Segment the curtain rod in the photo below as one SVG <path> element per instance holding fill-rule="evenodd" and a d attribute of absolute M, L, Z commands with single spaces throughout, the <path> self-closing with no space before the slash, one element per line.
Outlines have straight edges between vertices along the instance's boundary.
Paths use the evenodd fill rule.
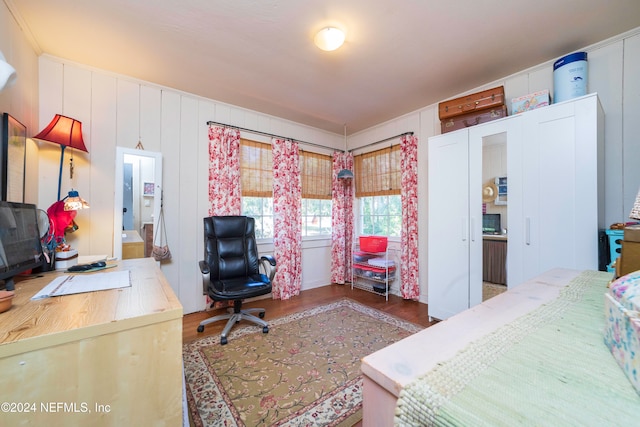
<path fill-rule="evenodd" d="M 270 137 L 275 138 L 286 139 L 296 141 L 304 144 L 313 146 L 324 149 L 329 150 L 342 151 L 337 149 L 336 149 L 322 145 L 301 140 L 268 133 L 264 132 L 227 124 L 213 121 L 208 121 L 206 125 L 219 125 L 227 127 L 234 128 L 239 130 Z"/>
<path fill-rule="evenodd" d="M 301 140 L 268 133 L 264 132 L 241 127 L 213 121 L 208 121 L 206 125 L 219 125 L 236 129 L 265 136 L 284 139 L 294 140 L 301 143 L 325 149 L 340 151 L 340 150 L 329 147 L 322 145 Z M 413 135 L 415 132 L 410 131 L 390 137 L 375 142 L 369 143 L 360 147 L 348 150 L 346 151 L 350 152 L 381 143 L 407 135 Z"/>
<path fill-rule="evenodd" d="M 414 131 L 409 131 L 403 133 L 374 142 L 366 144 L 357 148 L 349 149 L 348 152 L 350 152 L 378 144 L 408 135 L 414 135 Z"/>

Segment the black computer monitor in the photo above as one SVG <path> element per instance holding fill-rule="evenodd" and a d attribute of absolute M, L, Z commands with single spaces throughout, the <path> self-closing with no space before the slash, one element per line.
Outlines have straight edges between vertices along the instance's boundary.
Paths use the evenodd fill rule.
<path fill-rule="evenodd" d="M 488 234 L 501 234 L 501 214 L 493 214 L 489 213 L 489 214 L 485 213 L 483 216 L 483 233 Z"/>
<path fill-rule="evenodd" d="M 37 218 L 37 209 L 35 205 L 22 203 L 0 201 L 0 278 L 3 282 L 0 286 L 10 290 L 14 289 L 13 277 L 30 269 L 41 267 L 44 259 Z"/>

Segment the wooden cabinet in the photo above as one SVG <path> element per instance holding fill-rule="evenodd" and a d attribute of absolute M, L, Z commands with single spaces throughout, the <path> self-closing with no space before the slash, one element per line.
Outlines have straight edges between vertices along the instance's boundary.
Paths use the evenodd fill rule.
<path fill-rule="evenodd" d="M 428 294 L 429 316 L 438 319 L 446 319 L 482 301 L 483 249 L 482 220 L 482 178 L 483 144 L 493 143 L 496 135 L 501 135 L 507 146 L 507 175 L 511 186 L 521 182 L 518 176 L 520 150 L 519 143 L 519 116 L 488 123 L 430 138 L 428 142 L 428 270 Z M 517 216 L 519 207 L 519 196 L 510 191 L 507 210 Z M 517 220 L 512 223 L 510 219 L 510 227 L 518 228 Z M 516 255 L 513 260 L 520 259 Z"/>
<path fill-rule="evenodd" d="M 428 139 L 428 294 L 429 316 L 444 319 L 480 303 L 482 298 L 482 146 L 501 134 L 506 141 L 507 163 L 507 177 L 509 182 L 507 259 L 506 280 L 510 288 L 555 267 L 598 270 L 598 229 L 603 228 L 602 162 L 603 116 L 598 97 L 594 94 Z"/>
<path fill-rule="evenodd" d="M 598 270 L 598 230 L 604 228 L 604 203 L 603 147 L 604 115 L 597 96 L 593 94 L 523 114 L 523 133 L 522 192 L 524 236 L 523 255 L 527 261 L 523 265 L 523 281 L 551 268 L 560 267 Z"/>
<path fill-rule="evenodd" d="M 157 425 L 178 427 L 182 425 L 182 307 L 156 262 L 150 258 L 119 261 L 118 266 L 105 271 L 129 270 L 132 287 L 68 295 L 36 300 L 30 298 L 62 272 L 47 272 L 38 277 L 17 282 L 12 309 L 0 315 L 0 401 L 32 406 L 28 410 L 2 413 L 2 425 L 90 426 L 134 426 Z"/>
<path fill-rule="evenodd" d="M 144 243 L 142 239 L 138 233 L 134 230 L 124 230 L 122 233 L 122 258 L 125 259 L 144 258 Z"/>
<path fill-rule="evenodd" d="M 481 163 L 475 160 L 481 158 L 481 146 L 469 144 L 469 130 L 465 129 L 430 138 L 428 142 L 428 168 L 429 174 L 428 185 L 429 203 L 428 226 L 428 300 L 429 316 L 439 319 L 445 319 L 469 307 L 470 291 L 476 284 L 481 287 L 482 272 L 481 267 L 482 240 L 481 229 Z"/>

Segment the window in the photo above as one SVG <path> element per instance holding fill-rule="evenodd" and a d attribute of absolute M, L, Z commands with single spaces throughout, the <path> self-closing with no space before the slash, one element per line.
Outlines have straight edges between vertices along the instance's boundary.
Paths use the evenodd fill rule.
<path fill-rule="evenodd" d="M 262 239 L 273 238 L 274 234 L 273 225 L 273 199 L 270 197 L 246 197 L 242 196 L 242 214 L 251 217 L 255 218 L 255 231 L 257 239 Z"/>
<path fill-rule="evenodd" d="M 256 232 L 257 239 L 273 238 L 273 170 L 272 149 L 270 144 L 261 143 L 244 139 L 241 139 L 240 165 L 241 169 L 242 207 L 242 214 L 255 218 Z"/>
<path fill-rule="evenodd" d="M 400 145 L 395 146 L 355 156 L 354 161 L 356 189 L 356 197 L 360 199 L 360 235 L 380 235 L 397 237 L 401 235 L 402 214 L 401 203 L 401 195 Z"/>
<path fill-rule="evenodd" d="M 400 237 L 401 233 L 402 218 L 401 211 L 401 195 L 386 195 L 384 196 L 373 196 L 360 198 L 360 235 L 376 235 L 396 237 Z"/>
<path fill-rule="evenodd" d="M 332 193 L 332 160 L 331 156 L 304 151 L 300 151 L 300 169 L 302 188 L 302 236 L 324 236 L 331 235 Z"/>
<path fill-rule="evenodd" d="M 256 228 L 256 238 L 261 239 L 273 238 L 274 234 L 273 185 L 273 165 L 272 148 L 270 144 L 241 139 L 241 158 L 242 214 L 255 218 Z M 302 236 L 325 236 L 331 234 L 332 192 L 331 186 L 332 172 L 332 156 L 308 152 L 300 151 L 300 168 L 302 187 Z"/>
<path fill-rule="evenodd" d="M 332 211 L 332 200 L 310 199 L 302 199 L 302 237 L 313 236 L 331 235 L 332 227 L 332 219 L 331 215 Z"/>

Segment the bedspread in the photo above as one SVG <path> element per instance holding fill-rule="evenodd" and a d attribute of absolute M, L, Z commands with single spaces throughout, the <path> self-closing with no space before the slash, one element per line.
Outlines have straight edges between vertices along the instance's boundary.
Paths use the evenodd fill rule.
<path fill-rule="evenodd" d="M 604 296 L 611 273 L 585 271 L 575 278 L 561 292 L 559 297 L 474 342 L 455 356 L 403 388 L 398 399 L 395 422 L 399 426 L 493 426 L 536 425 L 587 426 L 622 425 L 635 425 L 640 417 L 640 398 L 603 343 L 604 315 Z"/>

